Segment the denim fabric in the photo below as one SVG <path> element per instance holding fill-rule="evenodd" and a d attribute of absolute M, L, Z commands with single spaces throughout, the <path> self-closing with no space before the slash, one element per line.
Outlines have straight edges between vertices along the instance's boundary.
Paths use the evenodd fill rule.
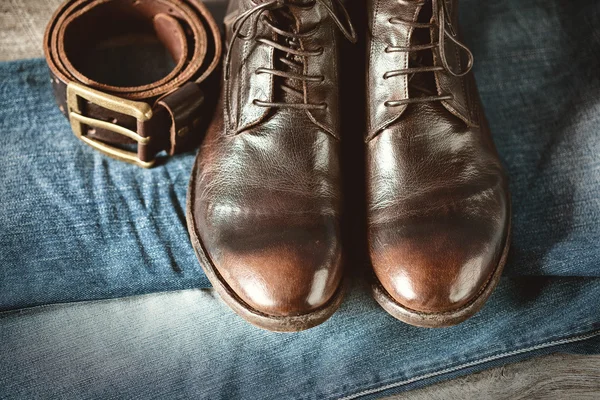
<path fill-rule="evenodd" d="M 212 292 L 195 290 L 97 302 L 52 306 L 5 313 L 0 318 L 0 397 L 47 398 L 80 397 L 278 399 L 375 397 L 524 357 L 554 350 L 600 352 L 600 103 L 600 3 L 594 1 L 522 0 L 462 1 L 463 35 L 476 57 L 475 71 L 482 99 L 497 145 L 510 174 L 513 205 L 513 241 L 509 261 L 498 289 L 480 313 L 460 326 L 436 330 L 415 328 L 394 320 L 376 305 L 359 279 L 355 279 L 348 299 L 330 321 L 306 332 L 284 335 L 263 332 L 248 325 L 214 298 Z M 7 310 L 42 304 L 128 296 L 136 294 L 209 286 L 189 245 L 184 218 L 185 193 L 194 154 L 181 155 L 148 172 L 104 157 L 79 142 L 54 104 L 43 59 L 0 64 L 0 134 L 2 146 L 0 159 L 0 309 Z"/>
<path fill-rule="evenodd" d="M 185 196 L 194 154 L 180 156 L 160 167 L 147 170 L 102 156 L 78 140 L 72 133 L 68 122 L 54 102 L 47 68 L 43 59 L 0 64 L 0 130 L 3 146 L 0 156 L 0 205 L 0 310 L 47 303 L 115 297 L 159 291 L 209 286 L 190 245 L 185 222 Z"/>
<path fill-rule="evenodd" d="M 600 301 L 600 279 L 566 278 L 504 279 L 484 310 L 466 323 L 447 329 L 422 329 L 398 322 L 379 308 L 363 286 L 354 286 L 339 311 L 326 323 L 307 331 L 291 334 L 269 333 L 249 325 L 226 307 L 211 290 L 191 290 L 109 300 L 46 306 L 0 314 L 0 399 L 195 399 L 252 400 L 374 398 L 531 356 L 560 350 L 585 353 L 600 352 L 600 326 L 598 312 Z"/>

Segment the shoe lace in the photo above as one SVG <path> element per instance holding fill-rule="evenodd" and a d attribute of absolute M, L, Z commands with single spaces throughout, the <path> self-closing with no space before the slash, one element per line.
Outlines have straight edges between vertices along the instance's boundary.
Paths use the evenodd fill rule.
<path fill-rule="evenodd" d="M 389 46 L 384 50 L 388 53 L 397 52 L 403 52 L 412 53 L 424 50 L 434 49 L 437 47 L 442 65 L 419 65 L 403 69 L 387 71 L 382 78 L 387 79 L 399 76 L 409 75 L 412 78 L 415 74 L 441 71 L 445 71 L 451 75 L 457 77 L 463 77 L 472 70 L 474 58 L 472 52 L 461 42 L 457 38 L 457 33 L 451 23 L 449 12 L 447 7 L 446 0 L 431 0 L 433 20 L 429 23 L 406 21 L 396 17 L 389 18 L 389 23 L 393 25 L 402 25 L 410 27 L 414 29 L 438 29 L 438 42 L 429 41 L 431 43 L 411 45 L 406 47 L 396 46 Z M 406 99 L 396 100 L 390 100 L 383 103 L 388 107 L 396 107 L 414 103 L 432 102 L 437 101 L 452 100 L 453 96 L 449 93 L 438 95 L 432 95 L 430 91 L 420 87 L 415 87 L 429 96 L 411 97 Z M 445 50 L 446 40 L 450 40 L 457 46 L 466 53 L 468 60 L 466 68 L 461 71 L 455 71 L 449 64 Z M 409 0 L 398 0 L 400 4 L 406 4 L 410 2 Z M 428 2 L 426 1 L 416 4 L 422 7 Z"/>
<path fill-rule="evenodd" d="M 282 52 L 284 54 L 278 60 L 291 69 L 259 68 L 255 70 L 255 74 L 268 74 L 294 82 L 322 82 L 326 78 L 322 75 L 310 75 L 297 71 L 302 71 L 303 64 L 297 61 L 297 58 L 320 56 L 324 52 L 323 48 L 310 49 L 301 48 L 300 40 L 313 34 L 315 28 L 305 32 L 290 31 L 277 26 L 275 18 L 268 18 L 265 14 L 270 14 L 278 10 L 278 16 L 288 20 L 293 18 L 286 10 L 291 5 L 302 5 L 311 8 L 320 3 L 345 37 L 354 44 L 357 40 L 355 31 L 347 11 L 340 0 L 334 0 L 341 11 L 340 17 L 324 0 L 314 0 L 309 3 L 301 3 L 290 0 L 271 0 L 257 5 L 237 16 L 233 24 L 233 37 L 226 54 L 224 66 L 225 70 L 225 80 L 229 82 L 230 76 L 233 43 L 237 40 L 255 40 Z M 282 91 L 289 95 L 288 102 L 270 102 L 257 99 L 252 100 L 254 104 L 261 107 L 287 108 L 308 110 L 315 109 L 327 109 L 327 103 L 310 104 L 305 101 L 304 93 L 283 81 L 280 86 Z M 257 35 L 259 22 L 266 25 L 272 32 L 285 40 L 285 44 Z M 242 28 L 252 19 L 250 30 L 246 36 L 241 33 Z"/>

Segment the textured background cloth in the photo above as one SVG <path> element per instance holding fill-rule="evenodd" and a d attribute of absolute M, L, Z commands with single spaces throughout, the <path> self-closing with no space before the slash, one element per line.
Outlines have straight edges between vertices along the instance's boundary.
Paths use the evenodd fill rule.
<path fill-rule="evenodd" d="M 514 207 L 514 237 L 510 260 L 500 286 L 481 313 L 463 325 L 443 330 L 420 330 L 395 321 L 376 306 L 360 283 L 355 283 L 342 309 L 328 323 L 307 332 L 283 336 L 255 330 L 220 306 L 212 306 L 204 292 L 193 291 L 184 298 L 199 305 L 195 314 L 159 296 L 149 305 L 140 299 L 130 300 L 130 319 L 117 323 L 109 318 L 123 303 L 102 302 L 89 309 L 89 302 L 67 308 L 51 307 L 4 315 L 0 329 L 0 387 L 25 397 L 73 395 L 102 396 L 119 394 L 144 397 L 185 395 L 230 398 L 245 394 L 250 398 L 333 398 L 384 393 L 430 383 L 443 377 L 470 372 L 511 359 L 555 350 L 598 352 L 600 328 L 600 269 L 599 264 L 600 210 L 599 69 L 600 39 L 595 32 L 600 20 L 599 5 L 541 1 L 522 2 L 506 0 L 492 3 L 464 1 L 463 32 L 476 57 L 476 78 L 496 141 L 510 173 Z M 27 305 L 111 297 L 207 285 L 189 244 L 182 212 L 193 154 L 177 157 L 149 172 L 105 158 L 82 144 L 71 134 L 68 123 L 53 105 L 47 73 L 42 60 L 0 64 L 0 135 L 5 146 L 0 154 L 0 266 L 0 308 L 11 309 Z M 143 364 L 150 355 L 138 347 L 122 351 L 109 345 L 75 353 L 68 349 L 84 335 L 57 339 L 70 314 L 79 310 L 99 322 L 101 338 L 111 320 L 110 332 L 145 341 L 161 336 L 167 340 L 156 347 L 151 367 Z M 31 366 L 41 359 L 60 365 L 61 374 L 41 374 L 38 387 L 30 385 Z M 93 366 L 111 377 L 106 383 L 87 382 L 82 365 Z M 23 336 L 32 339 L 28 346 L 21 345 Z M 158 326 L 149 323 L 154 316 L 163 324 Z M 136 371 L 118 366 L 141 365 Z M 73 333 L 86 329 L 74 323 Z"/>

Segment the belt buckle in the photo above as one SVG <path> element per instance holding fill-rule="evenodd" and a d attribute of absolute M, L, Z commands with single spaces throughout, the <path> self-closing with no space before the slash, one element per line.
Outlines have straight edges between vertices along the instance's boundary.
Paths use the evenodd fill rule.
<path fill-rule="evenodd" d="M 108 156 L 146 168 L 154 166 L 155 160 L 147 161 L 142 161 L 136 152 L 121 149 L 83 135 L 83 125 L 109 130 L 132 139 L 141 144 L 146 144 L 150 141 L 150 137 L 142 137 L 136 132 L 116 124 L 97 119 L 83 116 L 79 102 L 80 97 L 92 103 L 112 111 L 131 116 L 137 119 L 138 123 L 149 120 L 152 116 L 152 108 L 146 103 L 127 100 L 92 89 L 78 83 L 70 82 L 67 86 L 66 94 L 69 120 L 75 136 L 93 148 Z"/>

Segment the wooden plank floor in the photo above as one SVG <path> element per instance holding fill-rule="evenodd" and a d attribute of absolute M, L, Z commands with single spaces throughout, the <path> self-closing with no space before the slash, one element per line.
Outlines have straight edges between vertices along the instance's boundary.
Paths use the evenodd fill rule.
<path fill-rule="evenodd" d="M 448 399 L 477 400 L 489 399 L 500 400 L 531 400 L 600 399 L 600 356 L 586 356 L 557 354 L 538 358 L 493 369 L 391 397 L 386 400 L 444 400 Z"/>
<path fill-rule="evenodd" d="M 535 359 L 497 368 L 388 398 L 388 400 L 415 400 L 460 399 L 464 400 L 497 399 L 600 399 L 600 356 L 577 356 L 560 354 Z M 39 57 L 43 57 L 42 42 L 45 27 L 50 17 L 62 0 L 1 0 L 0 5 L 0 61 Z"/>

